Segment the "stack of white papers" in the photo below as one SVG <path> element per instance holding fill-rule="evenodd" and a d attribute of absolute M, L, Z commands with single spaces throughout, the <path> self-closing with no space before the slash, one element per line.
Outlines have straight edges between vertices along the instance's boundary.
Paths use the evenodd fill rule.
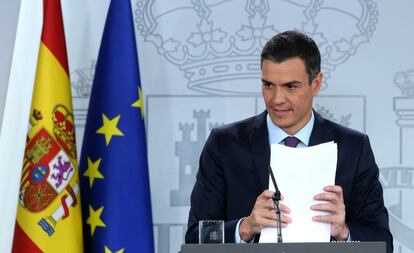
<path fill-rule="evenodd" d="M 290 217 L 292 221 L 287 228 L 282 228 L 283 242 L 329 242 L 331 225 L 328 223 L 316 222 L 312 221 L 312 217 L 316 215 L 327 214 L 324 212 L 318 212 L 311 210 L 310 206 L 321 202 L 313 199 L 314 195 L 324 192 L 323 187 L 329 185 L 334 185 L 337 160 L 337 144 L 333 142 L 329 142 L 318 145 L 304 148 L 292 148 L 277 144 L 271 145 L 271 166 L 279 189 L 285 200 L 280 201 L 291 209 Z M 277 242 L 277 228 L 264 228 L 261 233 L 259 242 Z M 272 181 L 269 176 L 269 190 L 275 191 Z"/>

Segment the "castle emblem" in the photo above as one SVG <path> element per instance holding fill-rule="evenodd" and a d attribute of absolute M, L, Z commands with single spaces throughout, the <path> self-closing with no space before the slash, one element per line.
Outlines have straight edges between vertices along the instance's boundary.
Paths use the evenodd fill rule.
<path fill-rule="evenodd" d="M 193 110 L 193 117 L 196 121 L 196 140 L 191 140 L 191 134 L 194 130 L 194 123 L 179 123 L 179 129 L 182 134 L 181 140 L 175 142 L 175 154 L 179 160 L 179 189 L 170 191 L 171 201 L 171 206 L 190 206 L 190 196 L 195 180 L 198 167 L 198 155 L 200 154 L 206 140 L 208 131 L 223 124 L 215 123 L 207 124 L 207 121 L 210 117 L 210 110 L 198 110 L 200 111 Z"/>

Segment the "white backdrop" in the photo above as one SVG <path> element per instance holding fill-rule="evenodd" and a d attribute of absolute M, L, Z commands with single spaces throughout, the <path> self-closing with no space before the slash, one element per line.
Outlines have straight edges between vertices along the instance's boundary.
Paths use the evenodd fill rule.
<path fill-rule="evenodd" d="M 412 144 L 414 139 L 414 46 L 414 0 L 389 1 L 385 0 L 183 0 L 132 0 L 134 14 L 142 81 L 145 97 L 154 226 L 157 252 L 177 252 L 183 241 L 189 209 L 189 196 L 195 179 L 200 151 L 212 127 L 251 116 L 262 111 L 264 107 L 260 94 L 260 51 L 265 41 L 279 31 L 294 29 L 307 33 L 316 40 L 321 50 L 325 78 L 324 87 L 314 104 L 314 108 L 328 118 L 369 134 L 377 162 L 380 168 L 386 203 L 390 214 L 390 224 L 395 240 L 395 253 L 414 253 L 414 160 Z M 76 119 L 78 148 L 82 139 L 89 94 L 108 1 L 86 0 L 63 0 L 64 15 Z"/>

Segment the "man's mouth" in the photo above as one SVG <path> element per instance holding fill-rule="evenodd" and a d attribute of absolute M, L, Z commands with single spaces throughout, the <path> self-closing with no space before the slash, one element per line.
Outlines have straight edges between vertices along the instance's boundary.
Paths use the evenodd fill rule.
<path fill-rule="evenodd" d="M 290 112 L 291 110 L 292 109 L 277 108 L 273 108 L 272 110 L 275 115 L 278 116 L 284 116 Z"/>

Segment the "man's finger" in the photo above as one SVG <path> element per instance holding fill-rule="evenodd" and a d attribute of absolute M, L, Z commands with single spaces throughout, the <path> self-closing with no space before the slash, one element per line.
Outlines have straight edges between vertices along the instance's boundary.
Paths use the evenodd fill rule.
<path fill-rule="evenodd" d="M 327 185 L 329 186 L 325 186 L 324 189 L 325 191 L 334 193 L 341 194 L 342 196 L 342 191 L 343 191 L 341 186 L 333 185 Z"/>
<path fill-rule="evenodd" d="M 333 223 L 335 219 L 333 215 L 320 215 L 316 216 L 313 216 L 312 219 L 313 221 L 329 223 Z"/>
<path fill-rule="evenodd" d="M 340 215 L 320 215 L 316 216 L 313 216 L 312 219 L 314 221 L 328 223 L 335 224 L 339 224 L 343 222 L 343 220 Z"/>
<path fill-rule="evenodd" d="M 311 206 L 311 209 L 317 211 L 323 211 L 330 212 L 332 213 L 336 211 L 336 209 L 334 205 L 330 203 L 325 203 L 327 204 L 316 204 Z"/>
<path fill-rule="evenodd" d="M 274 192 L 273 192 L 269 190 L 266 190 L 262 192 L 263 193 L 259 195 L 259 199 L 261 197 L 267 199 L 271 199 L 273 196 Z"/>
<path fill-rule="evenodd" d="M 340 200 L 340 196 L 338 194 L 330 192 L 326 192 L 324 193 L 320 193 L 315 195 L 314 198 L 316 200 L 335 201 L 336 201 Z"/>

